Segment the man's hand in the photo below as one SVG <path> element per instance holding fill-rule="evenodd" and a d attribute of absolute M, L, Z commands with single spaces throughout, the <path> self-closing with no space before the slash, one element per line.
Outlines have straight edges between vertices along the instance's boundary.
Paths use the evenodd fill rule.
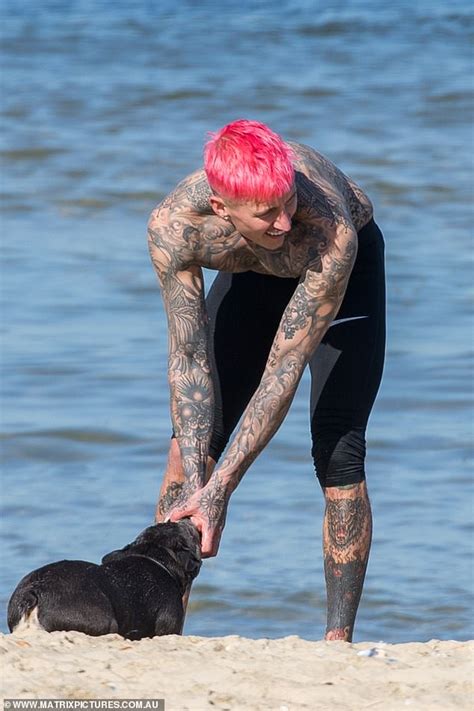
<path fill-rule="evenodd" d="M 198 490 L 183 503 L 170 511 L 167 520 L 175 522 L 185 518 L 190 519 L 201 535 L 201 552 L 203 558 L 212 557 L 217 554 L 222 533 L 224 527 L 230 494 L 223 483 L 217 472 L 215 472 L 204 487 Z"/>

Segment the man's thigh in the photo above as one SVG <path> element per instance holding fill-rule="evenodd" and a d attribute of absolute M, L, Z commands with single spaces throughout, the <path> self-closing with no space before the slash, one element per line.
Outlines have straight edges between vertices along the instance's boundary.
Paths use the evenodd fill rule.
<path fill-rule="evenodd" d="M 311 402 L 311 429 L 313 441 L 313 453 L 317 474 L 322 486 L 337 486 L 359 482 L 365 478 L 365 433 L 368 420 L 382 377 L 385 346 L 385 304 L 384 249 L 383 237 L 374 222 L 359 233 L 359 246 L 357 259 L 340 310 L 310 362 L 312 377 Z"/>

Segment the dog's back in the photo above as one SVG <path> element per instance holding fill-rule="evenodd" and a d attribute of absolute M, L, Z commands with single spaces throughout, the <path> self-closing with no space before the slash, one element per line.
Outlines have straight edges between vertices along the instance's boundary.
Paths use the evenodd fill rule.
<path fill-rule="evenodd" d="M 100 566 L 83 561 L 73 561 L 63 560 L 39 568 L 23 578 L 13 593 L 8 606 L 8 624 L 11 631 L 18 631 L 26 627 L 38 627 L 47 631 L 62 630 L 66 631 L 75 630 L 94 636 L 117 632 L 118 628 L 110 598 L 105 591 L 107 586 Z"/>

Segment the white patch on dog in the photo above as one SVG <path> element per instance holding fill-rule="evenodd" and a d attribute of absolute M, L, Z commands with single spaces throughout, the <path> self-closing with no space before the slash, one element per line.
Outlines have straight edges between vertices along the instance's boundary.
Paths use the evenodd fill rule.
<path fill-rule="evenodd" d="M 36 606 L 23 616 L 18 623 L 13 629 L 14 632 L 18 632 L 22 633 L 26 631 L 37 630 L 44 630 L 38 619 L 38 606 Z"/>

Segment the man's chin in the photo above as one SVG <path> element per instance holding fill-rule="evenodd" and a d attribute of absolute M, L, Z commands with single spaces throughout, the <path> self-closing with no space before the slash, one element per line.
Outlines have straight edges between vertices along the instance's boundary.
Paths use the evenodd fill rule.
<path fill-rule="evenodd" d="M 271 250 L 279 249 L 283 246 L 287 233 L 281 233 L 277 235 L 273 235 L 266 233 L 264 236 L 265 242 L 264 247 Z"/>
<path fill-rule="evenodd" d="M 254 244 L 262 248 L 266 249 L 270 251 L 280 249 L 283 245 L 286 237 L 288 233 L 282 233 L 277 236 L 272 235 L 265 233 L 258 237 L 254 237 L 243 235 L 249 242 Z"/>

